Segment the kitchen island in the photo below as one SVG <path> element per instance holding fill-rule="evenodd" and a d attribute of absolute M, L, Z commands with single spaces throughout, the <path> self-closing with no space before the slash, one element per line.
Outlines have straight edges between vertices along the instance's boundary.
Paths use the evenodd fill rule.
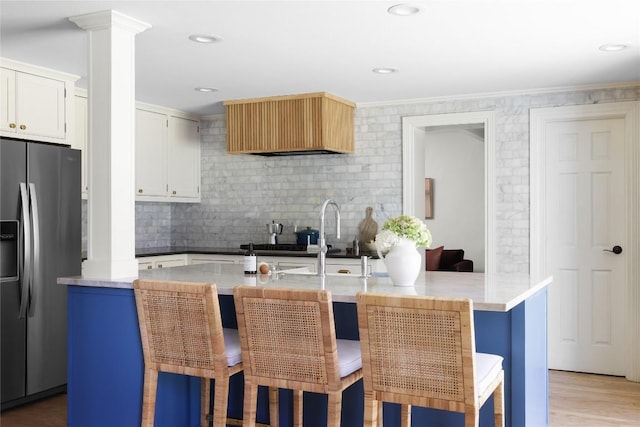
<path fill-rule="evenodd" d="M 139 272 L 141 278 L 216 283 L 220 297 L 224 327 L 237 327 L 232 296 L 233 286 L 248 283 L 259 286 L 315 289 L 324 288 L 332 292 L 337 334 L 339 338 L 358 339 L 355 295 L 360 291 L 471 298 L 474 302 L 474 315 L 477 351 L 500 354 L 504 357 L 506 426 L 544 426 L 548 424 L 546 290 L 552 278 L 539 280 L 524 276 L 502 275 L 490 276 L 480 273 L 423 272 L 413 288 L 394 287 L 387 277 L 358 278 L 353 275 L 329 275 L 323 280 L 316 276 L 292 274 L 259 275 L 245 278 L 239 265 L 204 264 L 144 271 Z M 59 283 L 68 285 L 69 308 L 68 327 L 68 426 L 136 426 L 140 424 L 143 378 L 143 360 L 132 283 L 134 279 L 100 280 L 77 277 L 58 279 Z M 156 426 L 197 426 L 199 421 L 199 379 L 170 374 L 161 374 L 159 380 Z M 362 385 L 361 381 L 344 392 L 342 426 L 362 426 L 363 407 Z M 305 396 L 305 426 L 326 426 L 326 397 L 308 392 Z M 413 418 L 418 425 L 461 425 L 462 415 L 414 407 Z M 229 412 L 232 418 L 242 418 L 243 382 L 240 374 L 231 383 Z M 280 408 L 281 426 L 291 426 L 291 392 L 282 391 Z M 397 405 L 385 404 L 385 426 L 399 425 L 399 411 Z M 258 421 L 268 422 L 268 410 L 266 390 L 259 392 Z M 481 425 L 492 425 L 491 400 L 481 410 Z"/>

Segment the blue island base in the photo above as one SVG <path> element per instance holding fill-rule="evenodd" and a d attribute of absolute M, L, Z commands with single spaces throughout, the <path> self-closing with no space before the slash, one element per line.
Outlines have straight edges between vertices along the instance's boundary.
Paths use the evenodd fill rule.
<path fill-rule="evenodd" d="M 68 427 L 136 427 L 140 425 L 143 383 L 143 358 L 133 291 L 128 289 L 69 286 L 68 343 Z M 477 351 L 499 354 L 505 358 L 505 414 L 507 426 L 548 426 L 548 389 L 546 330 L 546 290 L 542 290 L 508 312 L 474 311 Z M 159 377 L 156 407 L 156 427 L 199 427 L 200 379 L 161 372 Z M 363 426 L 363 386 L 360 380 L 343 393 L 342 425 L 350 427 Z M 358 339 L 357 318 L 355 303 L 333 303 L 337 337 L 345 339 Z M 411 409 L 413 425 L 456 426 L 464 425 L 462 414 L 415 407 Z M 326 396 L 313 393 L 304 393 L 304 427 L 326 426 Z M 229 417 L 242 419 L 243 379 L 241 373 L 232 377 L 230 385 Z M 280 390 L 280 420 L 283 427 L 292 426 L 292 393 L 288 390 Z M 236 327 L 233 297 L 220 296 L 224 327 Z M 399 405 L 384 404 L 384 422 L 386 427 L 400 425 Z M 259 391 L 258 422 L 268 423 L 268 393 L 262 386 Z M 493 426 L 492 398 L 481 409 L 481 426 Z"/>

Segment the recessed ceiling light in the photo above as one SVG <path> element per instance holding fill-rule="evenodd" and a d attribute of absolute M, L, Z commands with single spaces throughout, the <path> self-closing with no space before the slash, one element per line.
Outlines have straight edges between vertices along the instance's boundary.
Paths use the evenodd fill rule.
<path fill-rule="evenodd" d="M 388 9 L 388 13 L 399 16 L 408 16 L 416 14 L 421 10 L 416 6 L 405 4 L 398 4 L 393 6 Z"/>
<path fill-rule="evenodd" d="M 220 37 L 212 35 L 199 34 L 189 35 L 189 39 L 195 42 L 202 43 L 214 43 L 219 42 L 222 40 Z"/>
<path fill-rule="evenodd" d="M 214 92 L 218 91 L 218 89 L 207 87 L 197 87 L 193 90 L 200 92 Z"/>
<path fill-rule="evenodd" d="M 398 72 L 398 70 L 393 68 L 388 68 L 383 67 L 379 68 L 376 68 L 372 69 L 372 72 L 380 74 L 390 74 Z"/>
<path fill-rule="evenodd" d="M 620 43 L 613 43 L 609 44 L 604 44 L 599 47 L 600 51 L 611 52 L 616 52 L 624 50 L 628 48 L 630 44 Z"/>

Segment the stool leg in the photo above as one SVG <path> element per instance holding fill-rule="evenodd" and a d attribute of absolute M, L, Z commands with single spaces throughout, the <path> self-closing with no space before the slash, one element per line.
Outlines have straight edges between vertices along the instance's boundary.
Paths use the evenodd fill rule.
<path fill-rule="evenodd" d="M 270 425 L 272 427 L 279 427 L 279 389 L 275 387 L 269 387 L 269 403 Z"/>
<path fill-rule="evenodd" d="M 494 421 L 495 427 L 504 427 L 505 423 L 504 418 L 504 383 L 502 380 L 496 388 L 493 394 L 494 400 Z"/>
<path fill-rule="evenodd" d="M 245 371 L 245 388 L 244 392 L 243 415 L 243 427 L 255 427 L 256 423 L 256 412 L 257 402 L 258 386 L 251 381 L 251 378 L 247 377 Z"/>
<path fill-rule="evenodd" d="M 401 405 L 401 426 L 404 427 L 410 427 L 411 425 L 411 405 L 408 405 L 405 404 Z"/>
<path fill-rule="evenodd" d="M 210 409 L 211 388 L 210 386 L 212 381 L 208 378 L 201 377 L 201 399 L 200 422 L 200 426 L 204 427 L 211 425 L 207 419 Z"/>
<path fill-rule="evenodd" d="M 376 427 L 382 424 L 381 414 L 382 402 L 376 400 L 365 392 L 364 399 L 364 427 Z"/>
<path fill-rule="evenodd" d="M 293 423 L 294 427 L 303 427 L 303 391 L 299 390 L 293 390 Z"/>
<path fill-rule="evenodd" d="M 479 408 L 476 408 L 471 405 L 466 405 L 465 410 L 465 427 L 479 427 Z"/>
<path fill-rule="evenodd" d="M 342 395 L 342 390 L 335 392 L 329 393 L 328 398 L 328 415 L 327 422 L 328 426 L 340 426 L 341 417 Z"/>
<path fill-rule="evenodd" d="M 224 376 L 215 379 L 214 413 L 213 422 L 214 427 L 225 427 L 227 424 L 227 410 L 228 406 L 229 384 L 229 376 Z"/>
<path fill-rule="evenodd" d="M 141 427 L 153 427 L 154 425 L 155 408 L 157 387 L 158 372 L 152 369 L 145 369 L 143 395 L 142 418 Z"/>

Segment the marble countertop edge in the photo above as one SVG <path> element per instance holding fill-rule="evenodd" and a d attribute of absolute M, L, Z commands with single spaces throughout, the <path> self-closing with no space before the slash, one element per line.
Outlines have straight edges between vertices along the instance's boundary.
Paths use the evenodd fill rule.
<path fill-rule="evenodd" d="M 475 310 L 486 311 L 507 312 L 551 284 L 552 276 L 538 281 L 526 275 L 512 275 L 506 274 L 489 276 L 481 273 L 421 272 L 415 285 L 411 287 L 395 287 L 388 277 L 369 277 L 365 279 L 348 275 L 336 275 L 328 276 L 323 280 L 314 275 L 304 275 L 288 274 L 244 276 L 239 265 L 223 265 L 201 264 L 189 266 L 140 271 L 139 277 L 158 280 L 170 280 L 200 283 L 216 283 L 219 295 L 232 295 L 234 287 L 244 284 L 271 287 L 313 289 L 326 289 L 331 291 L 333 302 L 355 303 L 357 292 L 367 291 L 399 295 L 415 295 L 439 297 L 472 298 Z M 95 288 L 132 289 L 135 277 L 119 278 L 115 279 L 75 276 L 59 278 L 57 282 L 63 285 L 78 286 Z"/>

